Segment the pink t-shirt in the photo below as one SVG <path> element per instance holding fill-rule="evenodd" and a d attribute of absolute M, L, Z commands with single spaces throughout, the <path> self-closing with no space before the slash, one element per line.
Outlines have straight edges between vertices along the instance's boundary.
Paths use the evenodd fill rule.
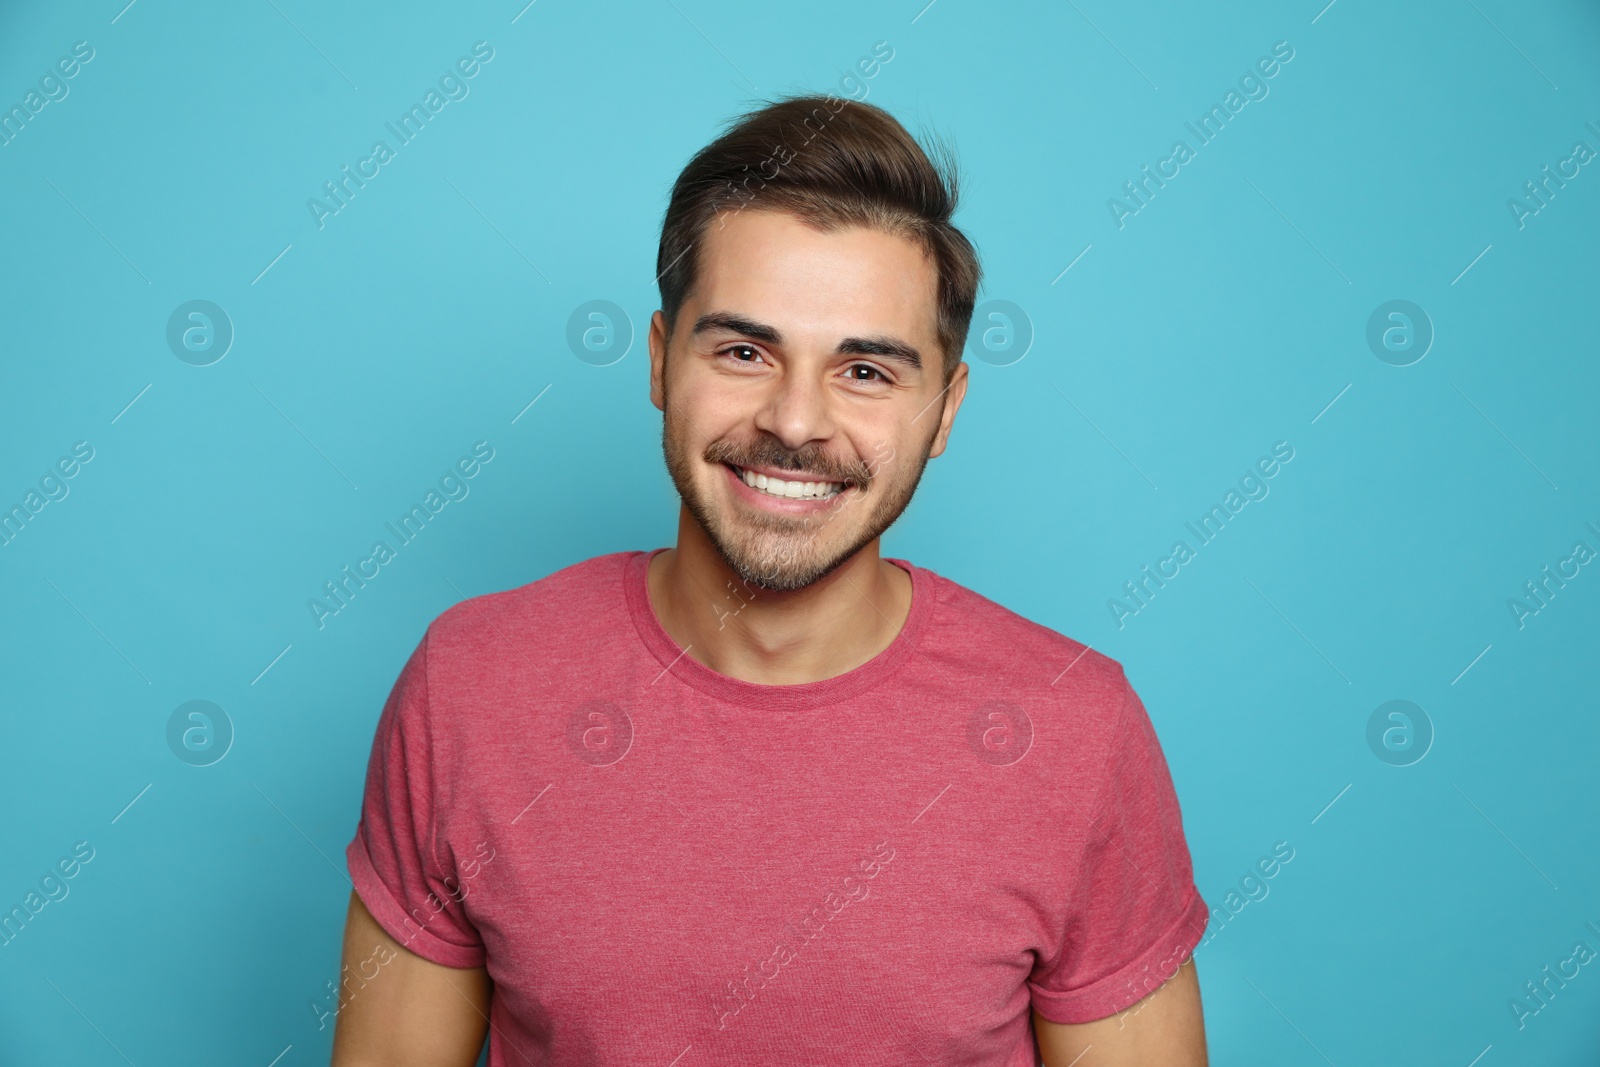
<path fill-rule="evenodd" d="M 1209 911 L 1196 890 L 1171 777 L 1145 709 L 1118 663 L 927 570 L 893 559 L 913 577 L 913 605 L 900 635 L 874 659 L 834 679 L 773 687 L 720 676 L 678 648 L 647 602 L 645 551 L 597 556 L 517 589 L 471 598 L 435 618 L 399 676 L 378 722 L 359 825 L 346 854 L 356 891 L 380 924 L 414 953 L 448 967 L 486 966 L 493 981 L 489 1065 L 534 1065 L 1027 1065 L 1038 1064 L 1029 1011 L 1067 1024 L 1106 1017 L 1134 1004 L 1174 972 L 1202 937 Z"/>

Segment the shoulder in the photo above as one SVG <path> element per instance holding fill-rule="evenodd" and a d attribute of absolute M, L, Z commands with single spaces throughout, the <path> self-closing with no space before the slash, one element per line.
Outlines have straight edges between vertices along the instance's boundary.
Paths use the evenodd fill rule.
<path fill-rule="evenodd" d="M 572 691 L 594 689 L 597 679 L 614 670 L 621 634 L 630 624 L 623 581 L 631 558 L 643 553 L 622 552 L 590 558 L 515 588 L 469 597 L 444 610 L 429 623 L 399 687 L 406 692 L 402 714 L 425 718 L 441 780 L 473 778 L 471 757 L 489 751 L 502 752 L 513 738 L 545 737 L 536 717 L 556 714 Z"/>
<path fill-rule="evenodd" d="M 1077 825 L 1109 795 L 1152 777 L 1161 754 L 1151 724 L 1121 662 L 1079 640 L 1030 619 L 958 583 L 923 569 L 936 601 L 920 643 L 926 654 L 917 658 L 923 691 L 958 720 L 950 725 L 964 734 L 967 748 L 983 762 L 1007 768 L 1008 797 L 1027 796 L 1041 819 L 1055 826 Z"/>
<path fill-rule="evenodd" d="M 510 655 L 537 634 L 537 647 L 547 648 L 553 640 L 581 637 L 585 631 L 614 625 L 617 615 L 626 611 L 623 580 L 628 564 L 639 552 L 619 552 L 588 558 L 518 587 L 470 597 L 441 612 L 428 626 L 427 639 L 430 661 Z"/>
<path fill-rule="evenodd" d="M 1087 644 L 1026 617 L 965 586 L 926 568 L 920 568 L 934 594 L 935 603 L 927 634 L 930 644 L 944 656 L 956 659 L 970 672 L 1018 684 L 1024 689 L 1074 695 L 1076 700 L 1110 705 L 1115 714 L 1124 701 L 1128 684 L 1122 663 Z"/>

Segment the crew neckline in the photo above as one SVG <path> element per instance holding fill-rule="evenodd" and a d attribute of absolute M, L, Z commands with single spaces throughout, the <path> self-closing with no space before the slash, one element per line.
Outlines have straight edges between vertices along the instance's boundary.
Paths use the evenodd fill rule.
<path fill-rule="evenodd" d="M 912 654 L 933 610 L 934 592 L 929 572 L 903 559 L 884 557 L 888 561 L 906 571 L 912 580 L 912 604 L 904 624 L 889 645 L 870 660 L 842 674 L 813 682 L 771 685 L 741 680 L 713 670 L 686 653 L 663 628 L 649 601 L 647 578 L 650 561 L 666 548 L 635 551 L 627 561 L 622 578 L 629 612 L 641 640 L 666 672 L 695 689 L 732 704 L 757 710 L 787 711 L 814 708 L 854 697 L 885 680 Z"/>

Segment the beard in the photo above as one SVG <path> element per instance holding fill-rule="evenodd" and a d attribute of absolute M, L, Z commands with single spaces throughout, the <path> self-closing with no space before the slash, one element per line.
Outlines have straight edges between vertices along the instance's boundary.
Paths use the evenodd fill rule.
<path fill-rule="evenodd" d="M 816 445 L 792 451 L 765 433 L 747 441 L 713 440 L 700 456 L 707 465 L 810 472 L 821 479 L 847 484 L 825 509 L 803 517 L 747 511 L 735 504 L 720 507 L 696 484 L 686 432 L 689 420 L 676 418 L 668 400 L 663 425 L 663 449 L 669 473 L 686 508 L 719 555 L 747 587 L 787 592 L 809 586 L 827 576 L 880 536 L 907 508 L 930 456 L 933 434 L 923 443 L 916 465 L 890 466 L 894 452 L 870 465 L 859 460 L 840 461 Z M 869 486 L 880 483 L 878 498 L 867 508 L 863 500 Z"/>

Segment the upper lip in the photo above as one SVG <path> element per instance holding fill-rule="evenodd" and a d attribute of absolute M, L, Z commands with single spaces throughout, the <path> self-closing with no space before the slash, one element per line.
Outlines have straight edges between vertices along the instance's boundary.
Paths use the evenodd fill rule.
<path fill-rule="evenodd" d="M 746 471 L 785 481 L 802 482 L 814 482 L 849 486 L 853 484 L 850 480 L 825 476 L 802 471 L 791 471 L 753 466 L 744 466 L 730 463 L 728 465 L 738 471 Z"/>

